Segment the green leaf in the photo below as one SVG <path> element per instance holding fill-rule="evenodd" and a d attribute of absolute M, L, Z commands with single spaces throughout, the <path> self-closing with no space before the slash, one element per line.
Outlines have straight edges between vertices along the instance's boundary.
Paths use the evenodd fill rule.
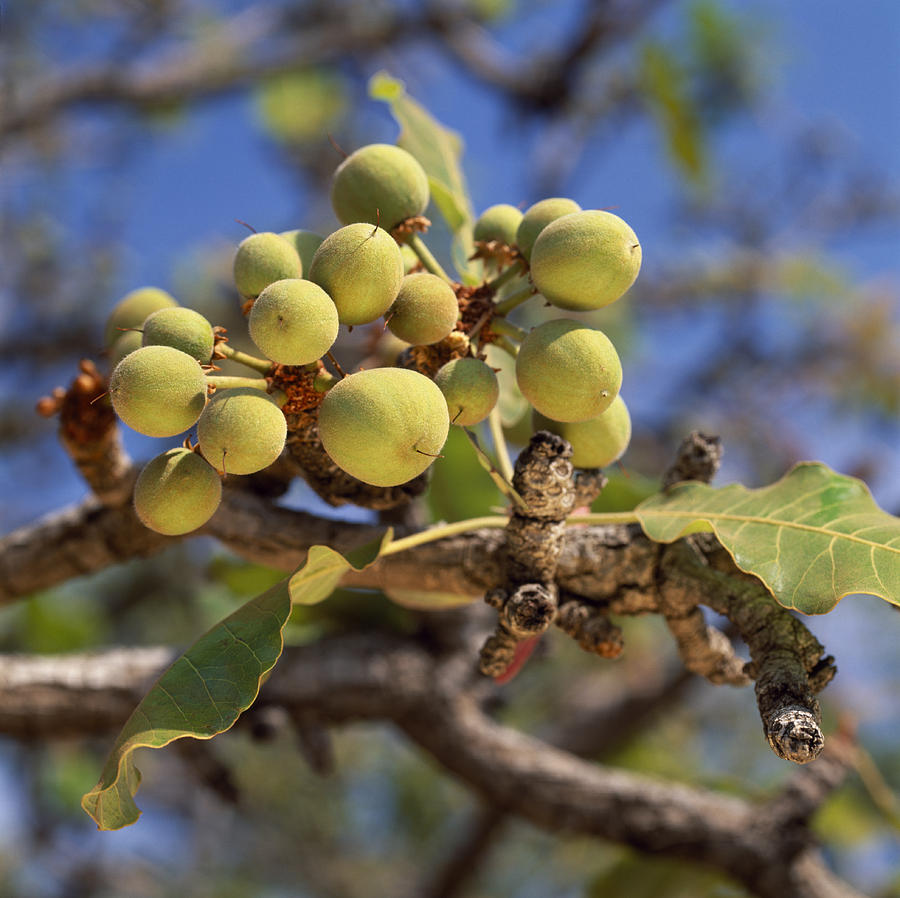
<path fill-rule="evenodd" d="M 403 83 L 383 71 L 375 74 L 369 81 L 369 93 L 372 98 L 387 103 L 401 130 L 397 142 L 420 162 L 428 176 L 432 200 L 445 220 L 453 236 L 452 257 L 458 271 L 467 283 L 472 277 L 469 260 L 474 250 L 472 231 L 474 218 L 465 179 L 460 166 L 462 143 L 460 136 L 439 123 L 422 106 L 407 95 Z"/>
<path fill-rule="evenodd" d="M 248 602 L 208 631 L 162 674 L 126 722 L 109 755 L 97 785 L 82 798 L 82 806 L 102 830 L 118 829 L 137 821 L 141 813 L 133 799 L 142 778 L 133 761 L 133 752 L 140 747 L 161 748 L 180 738 L 208 739 L 229 729 L 257 697 L 263 678 L 272 670 L 282 651 L 284 630 L 293 604 L 315 604 L 330 595 L 347 569 L 361 570 L 373 562 L 393 537 L 389 528 L 380 538 L 343 555 L 326 546 L 313 546 L 304 563 L 294 574 Z"/>
<path fill-rule="evenodd" d="M 760 578 L 781 604 L 810 615 L 832 610 L 840 599 L 851 593 L 868 593 L 900 606 L 900 520 L 878 508 L 863 481 L 838 474 L 822 464 L 806 462 L 796 465 L 784 478 L 767 487 L 751 490 L 737 484 L 717 489 L 701 483 L 685 483 L 641 503 L 635 511 L 649 539 L 667 543 L 698 529 L 712 529 L 740 569 Z"/>
<path fill-rule="evenodd" d="M 180 738 L 208 739 L 230 728 L 241 713 L 256 699 L 262 679 L 272 668 L 282 652 L 282 630 L 291 611 L 291 600 L 287 579 L 244 605 L 205 634 L 163 673 L 129 718 L 114 745 L 97 785 L 82 798 L 82 806 L 102 830 L 118 829 L 135 822 L 141 813 L 133 799 L 142 777 L 133 762 L 133 751 L 139 747 L 161 748 Z"/>
<path fill-rule="evenodd" d="M 393 534 L 392 528 L 388 528 L 381 537 L 343 555 L 327 546 L 314 546 L 310 548 L 306 563 L 289 578 L 288 586 L 291 599 L 294 604 L 311 605 L 323 601 L 332 593 L 346 572 L 352 568 L 358 571 L 371 565 L 391 541 Z"/>

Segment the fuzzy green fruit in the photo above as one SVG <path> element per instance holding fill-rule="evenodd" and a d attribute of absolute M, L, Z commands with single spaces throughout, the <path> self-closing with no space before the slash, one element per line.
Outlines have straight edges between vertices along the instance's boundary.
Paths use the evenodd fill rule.
<path fill-rule="evenodd" d="M 518 227 L 515 241 L 521 254 L 526 260 L 530 260 L 534 244 L 542 230 L 552 222 L 565 215 L 581 211 L 581 207 L 573 200 L 565 198 L 549 198 L 538 202 L 527 209 Z"/>
<path fill-rule="evenodd" d="M 233 264 L 233 274 L 236 287 L 240 295 L 254 299 L 268 285 L 278 280 L 301 277 L 303 273 L 300 257 L 292 244 L 277 234 L 270 232 L 253 233 L 238 245 Z"/>
<path fill-rule="evenodd" d="M 532 417 L 534 430 L 547 430 L 564 438 L 571 444 L 573 451 L 571 461 L 574 466 L 580 468 L 600 468 L 608 466 L 619 459 L 625 451 L 630 441 L 632 429 L 630 414 L 620 394 L 605 411 L 595 418 L 580 422 L 560 422 L 552 420 L 534 411 Z"/>
<path fill-rule="evenodd" d="M 308 272 L 315 252 L 323 241 L 323 237 L 313 232 L 301 229 L 295 229 L 278 234 L 294 247 L 301 259 L 301 273 Z"/>
<path fill-rule="evenodd" d="M 134 491 L 134 506 L 138 517 L 146 527 L 164 535 L 180 535 L 197 529 L 209 520 L 220 504 L 222 491 L 219 475 L 201 456 L 186 448 L 174 448 L 154 458 L 143 468 L 136 481 Z"/>
<path fill-rule="evenodd" d="M 536 288 L 554 306 L 567 310 L 586 311 L 603 307 L 620 298 L 634 282 L 640 269 L 642 253 L 635 233 L 623 219 L 608 212 L 597 210 L 586 210 L 562 216 L 546 226 L 535 242 L 531 256 L 531 275 Z"/>
<path fill-rule="evenodd" d="M 388 231 L 408 218 L 423 214 L 429 201 L 429 188 L 427 175 L 421 165 L 411 154 L 397 146 L 386 144 L 372 144 L 360 148 L 346 158 L 335 171 L 331 194 L 332 205 L 339 220 L 345 225 L 360 222 L 379 224 Z"/>
<path fill-rule="evenodd" d="M 115 412 L 125 424 L 143 434 L 156 437 L 168 437 L 182 433 L 196 422 L 204 408 L 207 396 L 207 383 L 204 373 L 196 359 L 170 346 L 144 346 L 125 356 L 114 369 L 110 378 L 109 392 Z"/>
<path fill-rule="evenodd" d="M 211 398 L 197 424 L 198 442 L 202 454 L 216 469 L 229 474 L 250 474 L 266 468 L 276 460 L 284 448 L 287 430 L 286 418 L 278 405 L 270 396 L 250 386 L 217 391 Z"/>
<path fill-rule="evenodd" d="M 571 319 L 558 319 L 544 323 L 530 332 L 522 342 L 516 362 L 516 378 L 522 393 L 541 414 L 560 422 L 583 421 L 596 417 L 609 407 L 618 393 L 622 382 L 621 362 L 611 341 L 600 331 Z"/>
<path fill-rule="evenodd" d="M 108 355 L 110 370 L 114 369 L 119 362 L 127 355 L 139 348 L 143 345 L 142 338 L 142 332 L 138 330 L 129 330 L 121 333 L 114 341 L 108 349 Z"/>
<path fill-rule="evenodd" d="M 403 276 L 403 262 L 399 247 L 392 237 L 384 230 L 365 223 L 356 223 L 341 228 L 326 237 L 314 256 L 308 277 L 327 292 L 336 305 L 340 322 L 349 325 L 365 324 L 377 319 L 388 310 L 398 294 Z"/>
<path fill-rule="evenodd" d="M 302 279 L 285 279 L 271 284 L 260 293 L 251 310 L 248 323 L 250 335 L 257 347 L 270 359 L 283 365 L 306 365 L 322 357 L 331 347 L 337 338 L 339 325 L 337 309 L 330 296 L 315 283 Z"/>
<path fill-rule="evenodd" d="M 511 246 L 516 243 L 518 229 L 523 219 L 523 213 L 517 208 L 508 204 L 498 204 L 488 208 L 479 216 L 474 226 L 473 239 L 477 241 L 498 241 Z"/>
<path fill-rule="evenodd" d="M 406 275 L 403 279 L 396 299 L 386 314 L 387 324 L 392 333 L 411 344 L 426 345 L 437 343 L 453 331 L 459 317 L 459 307 L 455 292 L 441 277 L 424 272 Z"/>
<path fill-rule="evenodd" d="M 443 365 L 435 375 L 434 381 L 443 394 L 447 403 L 451 423 L 461 426 L 474 425 L 487 418 L 499 399 L 499 385 L 497 376 L 493 369 L 482 360 L 467 357 L 452 360 Z"/>
<path fill-rule="evenodd" d="M 178 306 L 177 300 L 164 290 L 154 287 L 142 287 L 127 293 L 114 307 L 107 321 L 105 329 L 105 345 L 108 349 L 123 333 L 135 328 L 140 328 L 147 316 L 159 309 Z"/>
<path fill-rule="evenodd" d="M 443 395 L 433 381 L 416 371 L 397 368 L 375 368 L 350 375 L 342 379 L 328 392 L 319 409 L 318 428 L 323 447 L 337 465 L 358 480 L 381 487 L 398 485 L 413 479 L 427 469 L 441 451 L 449 431 L 448 410 Z"/>
<path fill-rule="evenodd" d="M 214 344 L 214 335 L 212 326 L 206 318 L 192 309 L 181 307 L 160 309 L 147 317 L 142 326 L 142 342 L 143 346 L 154 345 L 164 345 L 171 346 L 193 357 L 203 365 L 210 362 Z"/>

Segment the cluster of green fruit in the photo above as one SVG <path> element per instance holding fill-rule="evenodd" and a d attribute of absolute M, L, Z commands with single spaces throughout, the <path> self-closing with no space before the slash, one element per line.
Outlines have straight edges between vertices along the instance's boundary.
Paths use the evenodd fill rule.
<path fill-rule="evenodd" d="M 623 374 L 616 351 L 604 333 L 569 318 L 550 320 L 526 334 L 514 326 L 500 327 L 506 313 L 530 295 L 540 295 L 557 308 L 582 312 L 609 304 L 625 292 L 638 274 L 642 251 L 627 223 L 607 212 L 582 210 L 570 199 L 543 200 L 523 213 L 511 206 L 492 206 L 476 222 L 474 236 L 487 272 L 497 275 L 481 289 L 494 305 L 478 327 L 461 323 L 460 298 L 465 290 L 448 278 L 419 238 L 429 197 L 428 177 L 416 159 L 399 147 L 374 143 L 348 156 L 335 172 L 331 201 L 342 226 L 324 238 L 306 231 L 253 233 L 238 246 L 233 263 L 234 284 L 245 301 L 250 337 L 266 359 L 253 359 L 228 350 L 205 318 L 154 287 L 133 291 L 115 307 L 107 325 L 107 346 L 113 364 L 109 392 L 114 409 L 125 424 L 149 436 L 172 437 L 196 425 L 198 445 L 172 449 L 151 460 L 138 477 L 134 497 L 137 514 L 148 527 L 168 535 L 189 532 L 207 521 L 221 501 L 221 474 L 249 474 L 271 465 L 285 445 L 288 424 L 264 374 L 276 364 L 318 372 L 338 337 L 340 325 L 365 325 L 383 317 L 394 336 L 415 346 L 442 344 L 456 331 L 458 350 L 431 377 L 406 367 L 377 367 L 337 378 L 315 377 L 315 388 L 323 393 L 317 414 L 318 435 L 325 451 L 338 467 L 365 483 L 385 487 L 406 483 L 426 470 L 440 453 L 452 424 L 470 426 L 485 420 L 499 399 L 496 371 L 485 362 L 484 345 L 505 332 L 501 345 L 516 356 L 516 383 L 535 409 L 535 427 L 553 430 L 573 442 L 576 466 L 601 467 L 621 456 L 630 436 L 630 419 L 618 392 Z M 258 369 L 256 379 L 217 377 L 211 372 L 214 349 Z"/>

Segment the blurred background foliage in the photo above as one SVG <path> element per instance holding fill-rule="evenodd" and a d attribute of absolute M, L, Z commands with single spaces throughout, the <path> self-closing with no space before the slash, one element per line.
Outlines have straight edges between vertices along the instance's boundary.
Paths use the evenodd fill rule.
<path fill-rule="evenodd" d="M 622 352 L 636 436 L 595 508 L 625 510 L 654 490 L 682 435 L 697 428 L 722 435 L 727 455 L 720 482 L 767 483 L 804 457 L 865 478 L 885 509 L 900 512 L 900 306 L 897 299 L 899 70 L 877 49 L 900 37 L 897 6 L 874 1 L 852 19 L 823 5 L 719 0 L 617 0 L 603 3 L 526 0 L 239 2 L 235 0 L 33 0 L 4 7 L 0 35 L 0 350 L 5 360 L 0 408 L 0 523 L 4 532 L 85 495 L 49 424 L 31 412 L 37 397 L 73 377 L 79 357 L 97 357 L 105 315 L 127 289 L 156 283 L 228 329 L 238 346 L 243 325 L 230 277 L 231 255 L 247 220 L 260 229 L 335 229 L 326 188 L 342 148 L 396 138 L 396 126 L 365 89 L 370 75 L 385 68 L 466 143 L 463 162 L 477 212 L 496 202 L 527 205 L 548 195 L 570 196 L 586 208 L 612 208 L 633 224 L 644 245 L 644 271 L 624 302 L 584 317 L 606 331 Z M 323 779 L 305 763 L 290 722 L 277 720 L 143 759 L 145 817 L 130 831 L 97 835 L 77 803 L 95 780 L 108 743 L 0 744 L 0 896 L 277 896 L 432 895 L 481 825 L 491 833 L 471 858 L 471 896 L 740 896 L 740 889 L 701 870 L 581 839 L 557 839 L 510 820 L 501 822 L 388 730 L 366 724 L 334 734 L 335 772 Z M 111 644 L 184 644 L 276 576 L 200 539 L 33 598 L 0 613 L 3 651 L 76 652 Z M 812 628 L 838 658 L 841 675 L 823 697 L 832 725 L 854 716 L 877 774 L 850 780 L 820 813 L 818 828 L 837 871 L 877 896 L 900 895 L 900 853 L 891 790 L 900 787 L 896 614 L 884 603 L 851 598 Z M 674 779 L 762 796 L 788 773 L 765 747 L 750 695 L 691 683 L 607 761 Z M 497 700 L 497 715 L 531 731 L 554 730 L 570 699 L 674 663 L 668 636 L 651 621 L 626 621 L 626 656 L 616 664 L 586 657 L 566 640 L 550 638 Z M 456 520 L 486 512 L 502 500 L 461 435 L 454 433 L 435 471 L 427 505 L 432 519 Z M 298 644 L 337 630 L 383 627 L 415 635 L 420 615 L 376 595 L 342 591 L 333 601 L 295 613 L 288 638 Z M 356 329 L 342 351 L 346 363 L 393 351 L 374 327 Z M 334 515 L 298 483 L 284 502 Z M 129 433 L 126 444 L 137 459 L 158 451 L 155 442 Z M 521 446 L 530 426 L 510 413 L 509 437 Z M 450 251 L 437 226 L 428 244 L 447 263 Z M 548 313 L 525 308 L 517 320 L 526 327 Z"/>

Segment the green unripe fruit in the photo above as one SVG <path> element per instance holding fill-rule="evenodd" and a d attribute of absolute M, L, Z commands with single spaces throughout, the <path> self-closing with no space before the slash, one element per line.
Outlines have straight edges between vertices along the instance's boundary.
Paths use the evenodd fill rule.
<path fill-rule="evenodd" d="M 257 347 L 270 359 L 283 365 L 306 365 L 322 357 L 331 347 L 337 338 L 339 328 L 338 313 L 333 301 L 316 283 L 302 279 L 286 279 L 271 284 L 261 292 L 252 307 L 248 322 L 250 335 Z"/>
<path fill-rule="evenodd" d="M 403 279 L 396 299 L 386 314 L 387 324 L 392 333 L 409 343 L 420 345 L 428 345 L 438 342 L 454 330 L 459 316 L 459 309 L 456 294 L 446 281 L 435 275 L 423 272 L 406 275 Z"/>
<path fill-rule="evenodd" d="M 516 362 L 516 378 L 522 393 L 541 414 L 560 422 L 583 421 L 596 417 L 609 407 L 618 393 L 622 382 L 621 362 L 611 341 L 600 331 L 571 319 L 557 319 L 543 324 L 531 331 L 522 342 Z"/>
<path fill-rule="evenodd" d="M 266 468 L 276 460 L 284 448 L 287 430 L 286 419 L 278 404 L 267 394 L 250 386 L 217 391 L 211 398 L 197 424 L 198 442 L 204 457 L 218 470 L 231 474 L 250 474 Z"/>
<path fill-rule="evenodd" d="M 300 257 L 292 244 L 277 234 L 270 232 L 263 232 L 250 235 L 239 244 L 234 258 L 233 269 L 234 281 L 239 293 L 245 297 L 254 298 L 268 285 L 278 280 L 301 277 L 303 273 Z"/>
<path fill-rule="evenodd" d="M 533 247 L 531 258 L 531 274 L 535 286 L 552 305 L 566 310 L 587 311 L 606 306 L 621 297 L 635 281 L 641 266 L 642 251 L 634 231 L 623 219 L 606 211 L 588 210 L 566 215 L 549 224 L 540 234 Z"/>
<path fill-rule="evenodd" d="M 299 255 L 301 262 L 301 273 L 308 272 L 315 252 L 324 239 L 314 232 L 300 229 L 295 229 L 278 234 L 293 246 Z"/>
<path fill-rule="evenodd" d="M 408 218 L 423 214 L 429 202 L 429 188 L 427 175 L 421 165 L 411 154 L 397 146 L 386 144 L 372 144 L 360 148 L 346 158 L 335 171 L 331 194 L 332 205 L 339 220 L 345 225 L 358 222 L 376 223 L 389 230 Z"/>
<path fill-rule="evenodd" d="M 549 198 L 536 203 L 526 210 L 518 227 L 515 241 L 520 252 L 526 260 L 530 260 L 534 244 L 541 231 L 549 224 L 562 216 L 581 211 L 581 207 L 573 200 L 565 198 Z"/>
<path fill-rule="evenodd" d="M 488 208 L 479 216 L 474 226 L 473 239 L 477 241 L 497 241 L 510 245 L 516 244 L 517 231 L 523 218 L 523 213 L 517 208 L 508 204 L 498 204 Z"/>
<path fill-rule="evenodd" d="M 164 345 L 173 347 L 191 356 L 203 365 L 209 363 L 213 351 L 214 335 L 212 326 L 206 318 L 192 309 L 181 307 L 162 309 L 152 314 L 143 322 L 142 345 Z"/>
<path fill-rule="evenodd" d="M 116 366 L 124 357 L 142 346 L 142 332 L 138 330 L 123 331 L 114 341 L 110 347 L 108 353 L 110 369 L 114 369 Z"/>
<path fill-rule="evenodd" d="M 399 247 L 392 237 L 384 230 L 365 223 L 356 223 L 341 228 L 326 237 L 314 256 L 308 277 L 327 292 L 336 305 L 340 322 L 349 325 L 365 324 L 375 320 L 386 312 L 398 294 L 403 276 L 403 262 Z"/>
<path fill-rule="evenodd" d="M 482 360 L 466 357 L 452 360 L 440 367 L 433 380 L 443 394 L 447 403 L 451 423 L 461 426 L 474 425 L 487 418 L 499 399 L 499 383 L 495 371 Z"/>
<path fill-rule="evenodd" d="M 160 309 L 179 306 L 175 298 L 165 291 L 155 287 L 144 287 L 129 292 L 115 305 L 107 321 L 105 332 L 105 345 L 109 348 L 127 329 L 140 328 L 147 316 Z"/>
<path fill-rule="evenodd" d="M 377 486 L 395 486 L 411 480 L 429 467 L 441 451 L 449 431 L 448 410 L 443 395 L 433 381 L 416 371 L 397 368 L 376 368 L 356 373 L 342 379 L 326 395 L 319 409 L 318 429 L 323 446 L 336 465 L 359 480 Z"/>
<path fill-rule="evenodd" d="M 209 520 L 220 504 L 222 491 L 219 475 L 201 456 L 186 448 L 175 448 L 155 457 L 143 468 L 136 481 L 134 491 L 134 506 L 138 517 L 146 527 L 164 535 L 179 535 L 195 530 Z"/>
<path fill-rule="evenodd" d="M 577 468 L 602 468 L 618 460 L 625 451 L 630 441 L 632 429 L 630 414 L 620 394 L 605 411 L 595 418 L 580 422 L 556 422 L 534 411 L 532 418 L 534 430 L 547 430 L 564 438 L 571 444 L 573 451 L 571 462 Z"/>
<path fill-rule="evenodd" d="M 148 436 L 167 437 L 182 433 L 196 422 L 204 408 L 207 396 L 207 383 L 204 373 L 196 359 L 170 346 L 144 346 L 125 356 L 111 373 L 109 391 L 114 409 L 122 421 L 131 428 Z"/>

